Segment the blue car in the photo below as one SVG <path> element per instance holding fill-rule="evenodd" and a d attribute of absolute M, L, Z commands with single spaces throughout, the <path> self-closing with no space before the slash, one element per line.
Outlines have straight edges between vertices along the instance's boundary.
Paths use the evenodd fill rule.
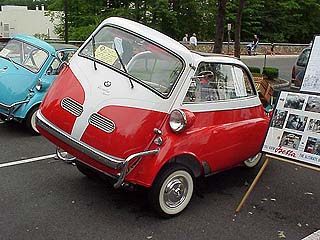
<path fill-rule="evenodd" d="M 57 76 L 63 64 L 68 61 L 78 48 L 68 44 L 50 44 L 32 36 L 24 35 L 17 35 L 10 40 L 0 52 L 0 118 L 5 121 L 9 121 L 14 120 L 25 123 L 32 133 L 37 134 L 38 132 L 35 126 L 35 114 L 45 94 L 50 86 Z"/>

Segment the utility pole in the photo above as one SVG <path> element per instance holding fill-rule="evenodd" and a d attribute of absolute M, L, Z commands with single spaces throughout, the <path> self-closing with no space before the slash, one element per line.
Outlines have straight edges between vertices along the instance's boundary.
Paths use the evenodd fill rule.
<path fill-rule="evenodd" d="M 227 24 L 228 36 L 228 45 L 227 52 L 228 56 L 229 54 L 230 46 L 229 48 L 230 44 L 230 39 L 231 41 L 230 37 L 231 25 L 231 23 L 229 23 Z"/>
<path fill-rule="evenodd" d="M 68 43 L 68 0 L 64 0 L 64 37 L 65 43 Z"/>

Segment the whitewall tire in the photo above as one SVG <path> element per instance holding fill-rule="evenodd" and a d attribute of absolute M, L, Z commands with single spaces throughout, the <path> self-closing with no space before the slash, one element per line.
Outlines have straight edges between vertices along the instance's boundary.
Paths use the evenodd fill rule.
<path fill-rule="evenodd" d="M 250 158 L 245 161 L 244 160 L 244 165 L 249 168 L 252 168 L 258 165 L 262 157 L 262 153 L 258 153 L 258 154 Z"/>
<path fill-rule="evenodd" d="M 181 213 L 185 209 L 189 203 L 193 194 L 194 186 L 194 180 L 192 174 L 189 169 L 182 165 L 178 164 L 171 164 L 160 172 L 151 189 L 149 193 L 150 200 L 154 209 L 160 216 L 165 217 L 171 217 Z"/>
<path fill-rule="evenodd" d="M 38 135 L 39 133 L 38 129 L 36 127 L 36 115 L 38 108 L 38 106 L 34 107 L 28 112 L 26 119 L 26 124 L 28 128 L 31 132 L 34 135 Z"/>

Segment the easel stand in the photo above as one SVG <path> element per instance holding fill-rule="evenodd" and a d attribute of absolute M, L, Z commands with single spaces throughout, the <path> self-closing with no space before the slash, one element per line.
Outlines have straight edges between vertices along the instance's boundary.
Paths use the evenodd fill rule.
<path fill-rule="evenodd" d="M 241 201 L 236 210 L 236 214 L 237 213 L 240 211 L 246 200 L 249 196 L 251 192 L 260 178 L 262 174 L 267 166 L 271 158 L 272 159 L 273 159 L 285 162 L 290 163 L 303 167 L 320 172 L 320 168 L 301 163 L 299 162 L 293 161 L 276 156 L 266 154 L 266 159 L 260 170 L 244 196 Z"/>

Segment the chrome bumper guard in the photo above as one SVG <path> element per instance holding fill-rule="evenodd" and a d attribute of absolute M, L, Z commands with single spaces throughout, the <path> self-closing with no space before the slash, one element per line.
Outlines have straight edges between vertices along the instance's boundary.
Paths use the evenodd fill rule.
<path fill-rule="evenodd" d="M 8 111 L 8 115 L 6 119 L 4 120 L 9 121 L 13 119 L 13 112 L 15 108 L 16 107 L 29 102 L 31 100 L 26 100 L 22 101 L 16 102 L 10 105 L 4 104 L 5 103 L 0 103 L 0 108 L 3 109 L 7 110 Z"/>
<path fill-rule="evenodd" d="M 123 183 L 126 175 L 128 171 L 129 163 L 134 159 L 142 157 L 149 155 L 157 154 L 160 150 L 159 148 L 152 150 L 145 151 L 133 154 L 129 156 L 125 159 L 115 157 L 104 153 L 88 145 L 73 138 L 68 134 L 56 127 L 51 123 L 38 111 L 36 118 L 36 124 L 41 128 L 60 140 L 66 143 L 77 150 L 85 154 L 91 158 L 99 162 L 108 167 L 116 170 L 121 169 L 121 171 L 117 181 L 114 185 L 115 188 L 119 188 Z"/>

